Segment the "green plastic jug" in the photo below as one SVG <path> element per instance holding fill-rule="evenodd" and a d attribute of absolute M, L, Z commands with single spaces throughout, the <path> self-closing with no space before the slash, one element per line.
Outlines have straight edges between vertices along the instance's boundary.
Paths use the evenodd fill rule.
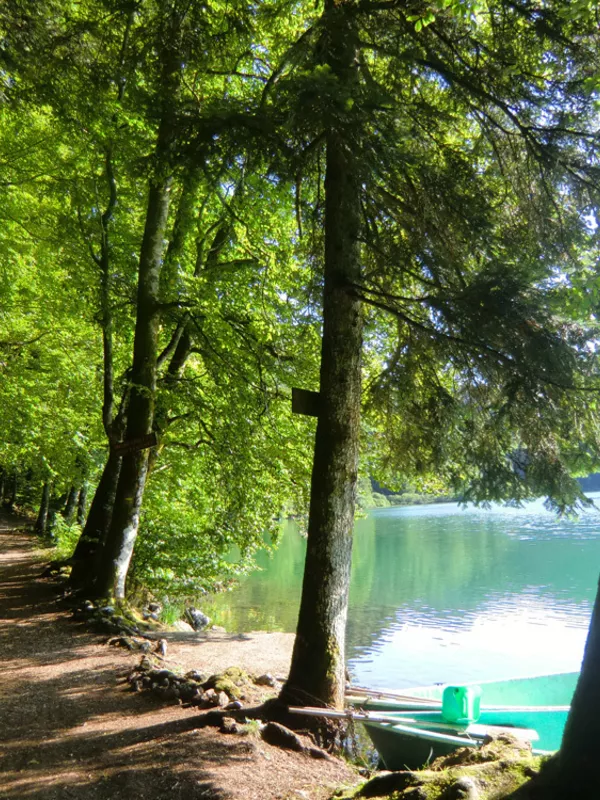
<path fill-rule="evenodd" d="M 478 721 L 480 715 L 481 689 L 479 686 L 448 686 L 443 690 L 442 703 L 442 716 L 447 722 L 461 724 L 467 724 Z"/>

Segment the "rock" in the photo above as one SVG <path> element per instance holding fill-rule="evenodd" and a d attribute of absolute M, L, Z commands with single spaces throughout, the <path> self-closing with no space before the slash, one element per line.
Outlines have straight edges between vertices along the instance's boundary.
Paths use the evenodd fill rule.
<path fill-rule="evenodd" d="M 211 628 L 212 631 L 217 632 L 226 633 L 226 629 L 224 627 L 217 625 L 212 625 Z"/>
<path fill-rule="evenodd" d="M 225 710 L 240 710 L 243 708 L 243 704 L 239 700 L 235 700 L 231 702 L 230 702 L 225 706 Z"/>
<path fill-rule="evenodd" d="M 195 681 L 199 683 L 204 683 L 207 679 L 206 675 L 203 674 L 196 670 L 191 670 L 184 675 L 187 680 Z"/>
<path fill-rule="evenodd" d="M 428 800 L 429 795 L 426 789 L 422 786 L 418 786 L 416 787 L 407 789 L 404 793 L 403 800 Z"/>
<path fill-rule="evenodd" d="M 267 686 L 275 688 L 278 686 L 277 681 L 270 673 L 266 673 L 254 679 L 257 685 Z"/>
<path fill-rule="evenodd" d="M 153 688 L 153 693 L 161 699 L 165 701 L 172 701 L 179 698 L 179 694 L 177 689 L 170 685 L 165 686 L 157 686 Z"/>
<path fill-rule="evenodd" d="M 242 669 L 235 668 L 229 668 L 222 673 L 212 675 L 203 683 L 204 689 L 215 689 L 217 692 L 222 691 L 228 694 L 231 699 L 239 699 L 241 694 L 240 688 L 249 682 L 249 677 Z"/>
<path fill-rule="evenodd" d="M 223 707 L 229 704 L 230 700 L 230 698 L 226 692 L 220 691 L 217 695 L 217 705 Z"/>
<path fill-rule="evenodd" d="M 174 631 L 187 632 L 193 632 L 194 628 L 187 622 L 183 620 L 177 620 L 170 626 Z"/>
<path fill-rule="evenodd" d="M 419 783 L 418 777 L 413 773 L 409 771 L 397 771 L 393 772 L 385 772 L 378 774 L 364 785 L 357 794 L 357 797 L 368 797 L 389 796 L 396 792 L 400 792 Z"/>
<path fill-rule="evenodd" d="M 233 718 L 229 717 L 223 717 L 220 728 L 221 733 L 227 733 L 231 734 L 238 733 L 239 729 L 238 723 Z"/>
<path fill-rule="evenodd" d="M 197 697 L 201 696 L 201 691 L 199 686 L 194 682 L 185 681 L 179 684 L 179 691 L 181 699 L 185 702 L 191 703 Z"/>
<path fill-rule="evenodd" d="M 107 642 L 108 645 L 118 647 L 123 647 L 131 651 L 138 649 L 137 643 L 132 639 L 128 637 L 123 636 L 119 636 L 110 638 Z"/>
<path fill-rule="evenodd" d="M 151 648 L 151 643 L 148 641 L 142 641 L 139 646 L 140 650 L 145 653 L 150 652 Z"/>
<path fill-rule="evenodd" d="M 167 640 L 163 638 L 158 641 L 158 642 L 156 646 L 156 652 L 162 656 L 165 657 L 167 653 Z"/>
<path fill-rule="evenodd" d="M 205 707 L 213 707 L 219 705 L 218 700 L 218 694 L 214 689 L 210 688 L 205 691 L 203 696 L 203 700 L 206 705 Z"/>
<path fill-rule="evenodd" d="M 149 671 L 149 675 L 153 681 L 160 682 L 166 681 L 169 682 L 176 681 L 178 677 L 176 674 L 169 670 L 165 669 L 154 669 Z"/>
<path fill-rule="evenodd" d="M 467 776 L 461 776 L 445 790 L 442 796 L 443 800 L 479 800 L 480 794 L 477 783 L 471 778 Z"/>
<path fill-rule="evenodd" d="M 202 708 L 207 707 L 211 707 L 210 703 L 206 701 L 204 696 L 204 692 L 199 691 L 197 695 L 193 696 L 189 702 L 191 706 Z"/>
<path fill-rule="evenodd" d="M 162 604 L 161 604 L 157 602 L 151 602 L 153 603 L 149 603 L 147 607 L 150 612 L 155 613 L 159 613 L 162 609 Z"/>
<path fill-rule="evenodd" d="M 115 609 L 112 605 L 107 605 L 100 608 L 100 612 L 106 615 L 112 615 L 115 613 Z"/>
<path fill-rule="evenodd" d="M 192 607 L 186 608 L 185 616 L 195 631 L 199 631 L 205 629 L 210 623 L 210 618 L 198 609 Z"/>

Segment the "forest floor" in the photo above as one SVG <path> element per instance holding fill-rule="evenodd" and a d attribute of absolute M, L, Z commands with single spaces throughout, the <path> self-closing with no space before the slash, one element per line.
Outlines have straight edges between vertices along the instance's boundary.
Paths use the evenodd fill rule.
<path fill-rule="evenodd" d="M 0 800 L 199 800 L 322 800 L 330 796 L 335 787 L 356 782 L 356 772 L 341 759 L 315 760 L 308 755 L 271 746 L 255 735 L 244 736 L 220 733 L 215 727 L 201 727 L 203 711 L 162 704 L 149 692 L 132 692 L 122 679 L 140 660 L 140 655 L 107 646 L 107 636 L 93 634 L 58 603 L 54 584 L 39 577 L 47 561 L 34 536 L 23 531 L 23 520 L 5 515 L 0 517 Z M 211 674 L 236 665 L 255 675 L 267 672 L 280 677 L 288 671 L 293 635 L 264 633 L 196 635 L 169 633 L 166 666 L 179 665 Z"/>

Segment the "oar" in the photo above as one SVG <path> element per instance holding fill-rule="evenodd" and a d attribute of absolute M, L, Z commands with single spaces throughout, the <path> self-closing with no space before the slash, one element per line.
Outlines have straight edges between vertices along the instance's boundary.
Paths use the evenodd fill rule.
<path fill-rule="evenodd" d="M 410 702 L 419 703 L 436 706 L 441 706 L 441 700 L 429 698 L 422 698 L 393 691 L 385 690 L 380 691 L 352 685 L 347 687 L 346 695 L 355 696 L 365 695 L 367 699 L 371 698 L 375 699 L 380 698 L 398 700 L 402 702 Z"/>
<path fill-rule="evenodd" d="M 357 699 L 363 694 L 365 698 L 365 705 L 369 700 L 386 699 L 394 699 L 404 703 L 408 706 L 410 703 L 410 708 L 406 710 L 399 710 L 393 713 L 398 714 L 432 710 L 441 709 L 442 701 L 429 698 L 422 698 L 391 691 L 378 691 L 359 687 L 349 686 L 345 699 L 349 700 L 356 695 Z M 482 702 L 481 707 L 482 711 L 533 712 L 557 712 L 570 710 L 570 705 L 555 705 L 541 706 L 486 704 Z"/>
<path fill-rule="evenodd" d="M 507 726 L 473 724 L 462 726 L 449 723 L 427 721 L 402 716 L 401 725 L 394 716 L 384 714 L 360 713 L 311 707 L 287 707 L 291 713 L 302 714 L 310 716 L 320 716 L 331 719 L 345 719 L 349 721 L 367 722 L 388 724 L 399 730 L 405 730 L 410 731 L 411 727 L 420 730 L 428 730 L 432 727 L 438 730 L 451 732 L 458 736 L 466 735 L 479 740 L 490 734 L 509 733 L 520 739 L 535 741 L 539 739 L 538 733 L 532 729 Z"/>

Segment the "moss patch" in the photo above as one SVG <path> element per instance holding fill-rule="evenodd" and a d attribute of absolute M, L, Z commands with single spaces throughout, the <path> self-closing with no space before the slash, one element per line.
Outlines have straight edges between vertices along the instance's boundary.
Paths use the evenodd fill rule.
<path fill-rule="evenodd" d="M 361 786 L 350 795 L 346 794 L 344 798 L 380 797 L 392 800 L 441 800 L 461 797 L 482 800 L 502 800 L 539 772 L 542 759 L 532 755 L 530 747 L 509 735 L 503 734 L 486 741 L 480 749 L 462 748 L 449 755 L 438 759 L 426 770 L 406 772 L 381 773 Z"/>
<path fill-rule="evenodd" d="M 220 673 L 211 675 L 203 685 L 205 689 L 211 688 L 218 692 L 223 691 L 231 697 L 237 700 L 243 693 L 244 687 L 252 684 L 252 679 L 246 672 L 238 667 L 231 667 Z"/>

